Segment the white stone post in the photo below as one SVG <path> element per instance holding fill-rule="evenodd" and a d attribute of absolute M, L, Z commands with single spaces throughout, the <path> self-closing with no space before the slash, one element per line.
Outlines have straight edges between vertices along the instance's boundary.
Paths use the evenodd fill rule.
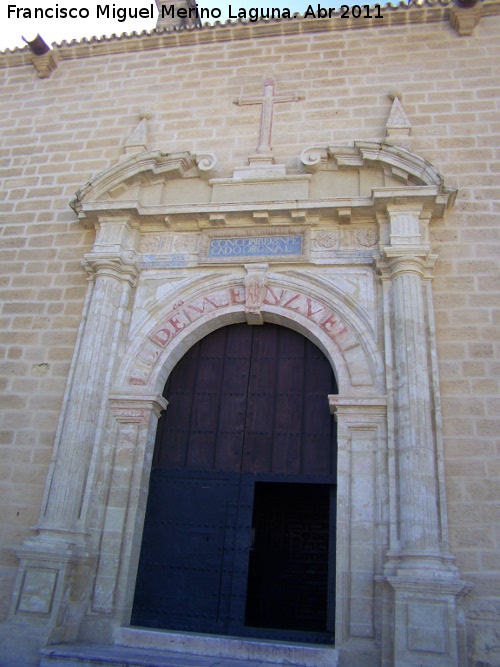
<path fill-rule="evenodd" d="M 447 549 L 445 518 L 442 472 L 439 462 L 439 422 L 435 416 L 435 408 L 439 403 L 437 380 L 431 376 L 437 371 L 431 360 L 435 357 L 434 338 L 430 335 L 431 291 L 427 289 L 427 283 L 431 278 L 436 259 L 429 251 L 427 226 L 429 215 L 422 213 L 423 205 L 406 202 L 387 206 L 387 228 L 381 230 L 381 236 L 389 241 L 378 264 L 382 279 L 389 282 L 390 290 L 384 290 L 389 306 L 384 310 L 390 322 L 392 345 L 391 358 L 387 360 L 388 385 L 393 387 L 395 472 L 394 494 L 392 498 L 396 528 L 391 533 L 391 543 L 385 570 L 385 580 L 388 584 L 384 617 L 382 665 L 386 666 L 409 667 L 425 666 L 454 667 L 464 664 L 465 656 L 462 627 L 457 601 L 466 588 Z"/>

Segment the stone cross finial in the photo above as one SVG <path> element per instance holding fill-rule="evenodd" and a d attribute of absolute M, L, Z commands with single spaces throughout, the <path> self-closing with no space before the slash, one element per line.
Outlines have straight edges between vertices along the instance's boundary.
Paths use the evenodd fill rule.
<path fill-rule="evenodd" d="M 238 105 L 243 105 L 262 104 L 259 139 L 259 143 L 257 149 L 257 153 L 272 153 L 271 140 L 274 104 L 277 103 L 298 101 L 305 98 L 295 93 L 287 93 L 278 95 L 274 95 L 275 87 L 274 79 L 267 77 L 264 82 L 264 86 L 263 95 L 259 97 L 249 96 L 241 96 L 233 102 Z"/>

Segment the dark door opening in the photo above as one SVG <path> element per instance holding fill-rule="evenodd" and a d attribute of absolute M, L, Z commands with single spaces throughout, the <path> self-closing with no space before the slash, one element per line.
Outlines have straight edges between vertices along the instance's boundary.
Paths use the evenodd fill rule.
<path fill-rule="evenodd" d="M 131 623 L 143 627 L 318 642 L 333 641 L 336 453 L 336 430 L 326 397 L 337 390 L 331 366 L 321 351 L 297 332 L 271 324 L 255 327 L 239 323 L 213 332 L 190 349 L 173 370 L 163 393 L 169 404 L 158 425 Z"/>
<path fill-rule="evenodd" d="M 245 625 L 254 627 L 325 633 L 332 629 L 328 611 L 328 593 L 332 569 L 329 557 L 331 537 L 331 511 L 334 486 L 321 484 L 257 482 L 255 488 L 252 528 L 252 547 L 250 552 Z"/>

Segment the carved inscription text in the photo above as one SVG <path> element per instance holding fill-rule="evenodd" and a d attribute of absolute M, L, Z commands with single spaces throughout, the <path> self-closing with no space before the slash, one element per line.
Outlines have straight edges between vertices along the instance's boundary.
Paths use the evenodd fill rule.
<path fill-rule="evenodd" d="M 189 302 L 179 302 L 155 329 L 137 356 L 132 374 L 129 379 L 130 384 L 147 385 L 149 376 L 163 350 L 187 327 L 197 320 L 217 311 L 228 310 L 245 310 L 246 300 L 245 290 L 243 286 L 225 288 L 197 298 Z M 334 311 L 319 300 L 304 295 L 294 290 L 266 285 L 261 307 L 264 312 L 267 305 L 270 310 L 276 309 L 289 311 L 292 320 L 294 314 L 302 316 L 314 322 L 334 341 L 343 352 L 358 345 L 357 341 L 346 325 Z"/>

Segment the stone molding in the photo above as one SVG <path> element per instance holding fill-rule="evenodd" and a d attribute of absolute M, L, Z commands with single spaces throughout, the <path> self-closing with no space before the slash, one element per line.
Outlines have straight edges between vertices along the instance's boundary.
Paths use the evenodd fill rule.
<path fill-rule="evenodd" d="M 332 159 L 340 167 L 354 167 L 373 166 L 374 162 L 394 171 L 394 175 L 408 184 L 411 178 L 413 185 L 429 185 L 438 186 L 442 191 L 451 193 L 453 191 L 444 189 L 444 178 L 434 167 L 431 163 L 420 156 L 405 149 L 382 141 L 369 141 L 359 140 L 353 142 L 353 146 L 313 146 L 304 149 L 301 154 L 300 161 L 306 171 L 313 173 L 327 164 L 328 159 Z"/>
<path fill-rule="evenodd" d="M 349 397 L 334 395 L 329 395 L 329 404 L 331 413 L 336 417 L 337 421 L 339 417 L 348 419 L 351 423 L 354 416 L 354 423 L 357 417 L 366 422 L 370 415 L 374 417 L 386 416 L 387 412 L 387 396 Z"/>
<path fill-rule="evenodd" d="M 94 280 L 98 277 L 105 276 L 119 280 L 124 280 L 128 282 L 130 286 L 134 286 L 140 273 L 140 266 L 138 261 L 122 255 L 118 256 L 110 254 L 107 257 L 100 253 L 99 254 L 87 253 L 81 262 L 90 277 Z"/>
<path fill-rule="evenodd" d="M 110 168 L 99 174 L 80 190 L 76 194 L 76 198 L 69 203 L 82 222 L 90 218 L 96 220 L 96 211 L 101 215 L 117 209 L 116 203 L 106 206 L 105 201 L 114 198 L 127 191 L 140 175 L 141 183 L 167 179 L 182 178 L 204 175 L 213 169 L 216 163 L 216 157 L 211 153 L 203 153 L 198 156 L 189 152 L 173 153 L 164 153 L 160 151 L 154 150 L 135 154 L 121 160 Z M 124 209 L 131 208 L 125 205 Z M 96 204 L 102 200 L 102 204 Z"/>
<path fill-rule="evenodd" d="M 142 396 L 138 396 L 134 394 L 113 394 L 109 396 L 109 406 L 112 413 L 117 422 L 122 423 L 140 423 L 149 417 L 151 410 L 158 419 L 161 412 L 167 408 L 168 402 L 162 395 Z"/>

